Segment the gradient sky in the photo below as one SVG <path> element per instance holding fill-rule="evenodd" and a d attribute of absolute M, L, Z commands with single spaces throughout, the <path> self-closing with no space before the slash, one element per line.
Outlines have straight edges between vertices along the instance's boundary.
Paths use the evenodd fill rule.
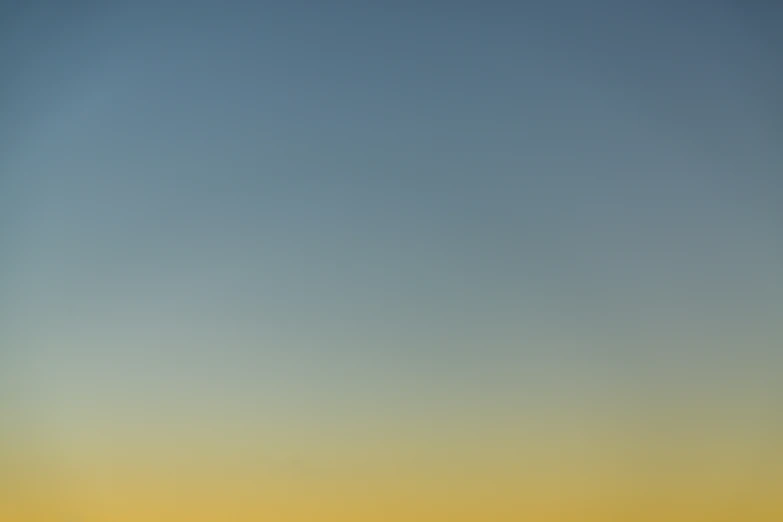
<path fill-rule="evenodd" d="M 140 1 L 123 8 L 75 9 L 63 6 L 0 8 L 0 165 L 2 194 L 0 366 L 19 425 L 66 452 L 122 433 L 141 440 L 187 426 L 201 436 L 269 432 L 270 440 L 329 439 L 358 445 L 376 428 L 380 441 L 435 438 L 441 421 L 464 433 L 480 418 L 489 426 L 528 425 L 547 435 L 564 418 L 583 431 L 639 415 L 651 421 L 657 403 L 691 405 L 705 416 L 754 415 L 749 431 L 780 429 L 783 330 L 783 190 L 781 12 L 772 2 L 564 1 L 338 7 L 322 3 L 200 2 L 183 9 Z M 424 421 L 433 425 L 426 436 L 411 427 Z"/>

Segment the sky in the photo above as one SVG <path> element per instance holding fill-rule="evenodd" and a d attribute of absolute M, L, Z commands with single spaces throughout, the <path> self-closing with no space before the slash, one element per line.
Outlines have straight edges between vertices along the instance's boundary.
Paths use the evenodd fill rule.
<path fill-rule="evenodd" d="M 552 492 L 551 506 L 597 509 L 586 484 L 605 484 L 603 509 L 647 505 L 620 491 L 630 476 L 638 495 L 663 488 L 643 465 L 647 457 L 697 473 L 721 463 L 737 504 L 781 508 L 763 488 L 780 469 L 783 387 L 776 379 L 783 367 L 783 192 L 781 10 L 771 2 L 559 0 L 555 2 L 372 4 L 197 2 L 187 6 L 143 1 L 101 8 L 41 2 L 0 7 L 0 380 L 4 417 L 0 457 L 15 459 L 3 477 L 28 493 L 0 501 L 19 520 L 43 520 L 55 512 L 88 521 L 210 518 L 208 508 L 177 512 L 177 495 L 202 490 L 236 508 L 235 521 L 275 514 L 280 520 L 309 520 L 303 499 L 322 499 L 320 519 L 411 520 L 408 510 L 431 507 L 430 520 L 458 520 L 435 490 L 399 486 L 443 481 L 484 493 L 478 466 L 502 483 L 482 505 L 497 507 L 496 520 L 517 520 L 529 508 L 515 504 L 521 484 Z M 165 468 L 182 484 L 141 487 Z M 264 483 L 274 508 L 241 496 Z M 714 445 L 699 464 L 686 458 Z M 230 487 L 215 476 L 236 476 Z"/>

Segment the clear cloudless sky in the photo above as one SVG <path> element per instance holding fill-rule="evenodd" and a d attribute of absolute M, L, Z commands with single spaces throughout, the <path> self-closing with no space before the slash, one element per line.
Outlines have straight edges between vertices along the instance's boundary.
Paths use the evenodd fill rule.
<path fill-rule="evenodd" d="M 127 2 L 125 6 L 75 7 L 69 2 L 0 5 L 0 372 L 7 416 L 39 449 L 79 459 L 115 443 L 162 439 L 185 428 L 197 438 L 212 432 L 218 446 L 266 432 L 283 459 L 323 457 L 373 439 L 406 447 L 472 430 L 531 430 L 551 435 L 568 421 L 576 433 L 654 419 L 660 401 L 718 417 L 741 398 L 749 429 L 779 436 L 783 331 L 783 45 L 780 10 L 774 2 L 561 0 L 548 2 L 191 2 Z M 528 451 L 507 441 L 507 451 Z"/>

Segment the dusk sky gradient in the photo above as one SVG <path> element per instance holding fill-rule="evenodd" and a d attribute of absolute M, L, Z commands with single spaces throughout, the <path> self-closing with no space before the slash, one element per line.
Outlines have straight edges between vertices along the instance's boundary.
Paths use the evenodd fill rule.
<path fill-rule="evenodd" d="M 718 455 L 737 450 L 742 480 L 783 471 L 783 101 L 783 10 L 773 1 L 565 1 L 373 3 L 359 6 L 311 2 L 128 2 L 125 7 L 75 8 L 68 2 L 0 7 L 0 407 L 9 420 L 0 449 L 22 462 L 0 481 L 38 461 L 54 484 L 86 484 L 83 500 L 52 501 L 73 520 L 156 520 L 135 503 L 126 505 L 96 486 L 116 480 L 120 491 L 136 480 L 107 470 L 128 455 L 188 455 L 263 455 L 270 484 L 283 468 L 337 477 L 350 462 L 451 460 L 498 451 L 509 463 L 548 451 L 605 478 L 575 455 L 624 462 L 626 443 L 633 454 L 686 453 L 720 440 Z M 41 497 L 59 488 L 33 476 L 28 489 Z M 311 520 L 288 506 L 274 520 Z M 430 518 L 410 516 L 382 520 L 441 520 L 435 507 Z M 497 506 L 515 497 L 497 493 Z M 10 451 L 17 438 L 27 450 Z M 173 513 L 167 520 L 195 520 Z"/>

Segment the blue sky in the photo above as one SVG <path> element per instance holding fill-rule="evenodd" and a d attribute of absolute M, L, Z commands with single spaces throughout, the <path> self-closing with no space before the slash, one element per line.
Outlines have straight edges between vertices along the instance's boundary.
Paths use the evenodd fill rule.
<path fill-rule="evenodd" d="M 241 389 L 252 397 L 315 380 L 314 394 L 349 386 L 354 397 L 376 398 L 404 384 L 423 390 L 482 394 L 461 387 L 467 377 L 507 383 L 485 393 L 520 393 L 522 383 L 561 379 L 572 371 L 603 377 L 608 369 L 636 372 L 741 360 L 761 372 L 780 343 L 783 282 L 781 238 L 780 41 L 766 23 L 780 12 L 736 8 L 721 2 L 562 2 L 474 7 L 427 3 L 423 6 L 327 7 L 292 3 L 273 8 L 241 2 L 172 10 L 149 2 L 104 11 L 20 9 L 2 40 L 3 113 L 0 125 L 4 198 L 3 303 L 11 312 L 5 352 L 45 376 L 68 375 L 67 383 L 43 378 L 61 399 L 76 389 L 98 390 L 112 382 L 143 395 L 148 391 L 127 357 L 176 380 L 193 370 L 203 395 L 211 393 L 204 382 L 258 381 Z"/>

